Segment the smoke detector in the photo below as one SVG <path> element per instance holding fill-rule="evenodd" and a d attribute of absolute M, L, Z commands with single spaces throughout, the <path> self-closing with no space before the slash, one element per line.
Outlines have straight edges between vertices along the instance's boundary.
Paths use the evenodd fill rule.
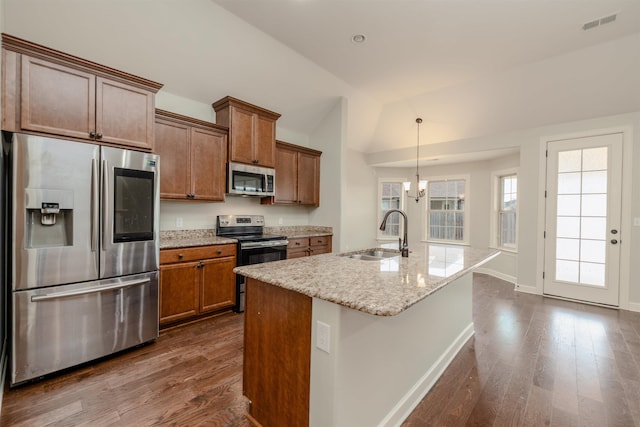
<path fill-rule="evenodd" d="M 617 17 L 617 13 L 614 13 L 607 16 L 587 22 L 587 23 L 583 24 L 582 29 L 586 31 L 587 30 L 595 28 L 599 26 L 607 24 L 615 21 Z"/>

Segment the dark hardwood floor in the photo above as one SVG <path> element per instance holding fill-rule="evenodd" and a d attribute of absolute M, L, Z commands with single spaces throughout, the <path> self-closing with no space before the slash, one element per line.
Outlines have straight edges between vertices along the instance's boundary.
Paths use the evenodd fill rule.
<path fill-rule="evenodd" d="M 607 309 L 513 292 L 512 284 L 477 273 L 474 277 L 474 318 L 476 334 L 464 347 L 434 387 L 405 422 L 404 426 L 616 426 L 640 426 L 640 313 Z M 245 417 L 248 402 L 242 396 L 242 315 L 230 314 L 164 332 L 155 343 L 41 381 L 5 391 L 0 426 L 143 426 L 147 425 L 208 426 L 250 426 Z"/>

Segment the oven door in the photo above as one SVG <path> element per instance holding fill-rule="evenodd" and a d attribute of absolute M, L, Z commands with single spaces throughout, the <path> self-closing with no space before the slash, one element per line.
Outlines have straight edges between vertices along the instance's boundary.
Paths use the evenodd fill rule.
<path fill-rule="evenodd" d="M 100 278 L 106 278 L 153 271 L 158 269 L 159 217 L 159 159 L 157 155 L 102 146 L 101 208 L 101 222 Z"/>
<path fill-rule="evenodd" d="M 280 260 L 286 259 L 287 245 L 287 240 L 281 240 L 276 242 L 271 241 L 265 242 L 245 242 L 241 243 L 237 263 L 239 265 L 248 265 Z M 236 277 L 236 301 L 235 312 L 245 312 L 245 297 L 246 281 L 244 276 L 238 274 Z"/>
<path fill-rule="evenodd" d="M 240 252 L 240 256 L 238 261 L 238 265 L 249 265 L 286 259 L 287 244 L 285 240 L 284 245 L 281 240 L 276 245 L 271 241 L 266 242 L 251 242 L 241 243 Z"/>

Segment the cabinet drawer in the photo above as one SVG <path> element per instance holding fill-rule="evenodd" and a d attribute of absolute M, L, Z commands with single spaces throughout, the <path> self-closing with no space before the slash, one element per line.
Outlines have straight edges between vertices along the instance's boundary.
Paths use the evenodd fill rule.
<path fill-rule="evenodd" d="M 310 237 L 309 239 L 310 243 L 310 246 L 325 246 L 329 244 L 330 236 L 318 236 L 314 237 Z"/>
<path fill-rule="evenodd" d="M 217 245 L 200 247 L 173 249 L 160 250 L 160 264 L 164 264 L 180 262 L 194 261 L 236 255 L 236 245 L 231 244 L 227 245 Z"/>
<path fill-rule="evenodd" d="M 307 238 L 295 238 L 293 239 L 288 239 L 288 243 L 287 248 L 290 249 L 307 248 L 309 245 L 309 239 Z"/>

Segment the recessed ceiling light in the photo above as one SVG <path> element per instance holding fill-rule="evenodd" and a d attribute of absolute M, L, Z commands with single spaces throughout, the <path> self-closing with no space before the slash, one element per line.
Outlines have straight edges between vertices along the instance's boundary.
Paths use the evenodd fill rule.
<path fill-rule="evenodd" d="M 365 42 L 366 40 L 366 36 L 363 34 L 356 34 L 352 36 L 352 42 L 360 44 Z"/>

